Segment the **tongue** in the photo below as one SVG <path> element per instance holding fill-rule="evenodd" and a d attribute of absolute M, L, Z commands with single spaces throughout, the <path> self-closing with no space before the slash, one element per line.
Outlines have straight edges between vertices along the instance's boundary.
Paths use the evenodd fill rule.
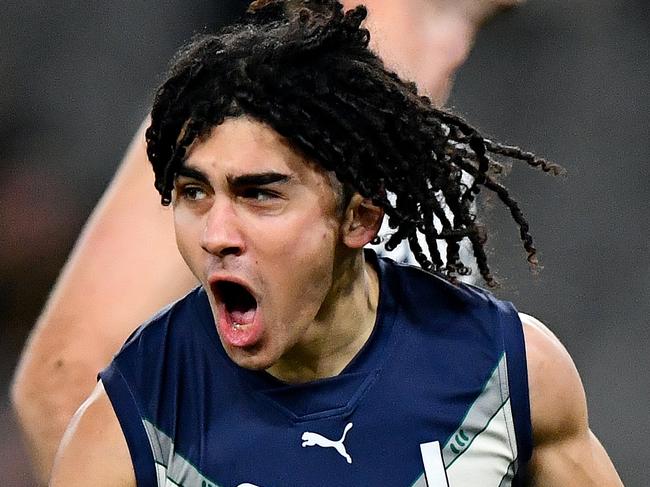
<path fill-rule="evenodd" d="M 255 309 L 240 310 L 235 309 L 230 311 L 231 318 L 234 323 L 238 323 L 243 325 L 251 323 L 254 319 L 255 315 Z"/>

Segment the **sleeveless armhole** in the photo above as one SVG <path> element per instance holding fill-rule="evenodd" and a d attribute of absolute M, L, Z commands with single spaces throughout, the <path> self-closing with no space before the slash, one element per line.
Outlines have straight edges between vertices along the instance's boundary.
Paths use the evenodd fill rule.
<path fill-rule="evenodd" d="M 137 486 L 157 486 L 156 468 L 154 464 L 151 446 L 136 402 L 126 381 L 114 362 L 104 369 L 99 375 L 119 422 L 126 440 L 134 469 Z"/>
<path fill-rule="evenodd" d="M 516 310 L 510 302 L 499 302 L 498 304 L 502 331 L 507 362 L 508 379 L 516 437 L 519 461 L 519 465 L 524 465 L 530 460 L 532 453 L 532 430 L 529 397 L 528 377 L 525 344 L 522 323 Z"/>

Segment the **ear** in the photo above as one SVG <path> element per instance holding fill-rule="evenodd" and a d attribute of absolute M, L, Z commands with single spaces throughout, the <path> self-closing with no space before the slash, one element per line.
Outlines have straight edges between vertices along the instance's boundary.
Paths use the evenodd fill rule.
<path fill-rule="evenodd" d="M 373 204 L 371 200 L 362 196 L 355 192 L 346 208 L 341 226 L 341 235 L 343 243 L 351 248 L 361 248 L 370 242 L 377 234 L 380 228 L 384 214 L 383 209 Z"/>

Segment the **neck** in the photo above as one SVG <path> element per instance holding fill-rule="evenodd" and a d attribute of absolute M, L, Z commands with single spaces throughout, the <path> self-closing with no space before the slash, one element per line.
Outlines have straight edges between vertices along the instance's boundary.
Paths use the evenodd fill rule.
<path fill-rule="evenodd" d="M 379 280 L 375 269 L 365 261 L 363 253 L 359 252 L 354 256 L 340 261 L 334 280 L 319 312 L 304 338 L 266 372 L 287 383 L 301 383 L 338 375 L 358 353 L 370 337 L 375 324 L 379 294 Z"/>

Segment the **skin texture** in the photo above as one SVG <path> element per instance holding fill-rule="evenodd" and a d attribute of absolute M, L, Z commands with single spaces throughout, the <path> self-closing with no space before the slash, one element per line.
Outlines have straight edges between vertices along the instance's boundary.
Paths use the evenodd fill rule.
<path fill-rule="evenodd" d="M 160 199 L 153 187 L 153 177 L 147 160 L 142 129 L 135 136 L 118 172 L 87 223 L 28 341 L 16 372 L 11 392 L 12 402 L 31 452 L 37 472 L 43 483 L 48 478 L 58 444 L 71 417 L 96 384 L 96 374 L 104 367 L 132 331 L 155 311 L 183 294 L 196 284 L 196 280 L 181 259 L 174 241 L 171 210 L 160 206 Z M 519 3 L 515 0 L 368 0 L 363 2 L 369 9 L 368 26 L 371 30 L 373 46 L 394 69 L 413 80 L 439 104 L 446 99 L 455 70 L 466 58 L 478 26 L 499 8 Z M 349 0 L 343 3 L 348 9 L 361 2 Z"/>
<path fill-rule="evenodd" d="M 218 294 L 210 289 L 211 276 L 225 277 L 247 285 L 258 298 L 263 333 L 246 349 L 229 342 L 218 325 L 219 334 L 231 359 L 246 368 L 264 368 L 279 379 L 300 382 L 336 375 L 350 362 L 369 337 L 375 318 L 379 292 L 376 273 L 363 261 L 362 247 L 376 234 L 382 213 L 356 194 L 341 214 L 338 192 L 332 187 L 326 173 L 295 152 L 271 128 L 243 117 L 227 120 L 191 149 L 186 166 L 192 176 L 178 176 L 175 186 L 174 215 L 179 249 L 198 278 L 208 289 L 209 300 L 216 322 L 224 311 Z M 586 403 L 582 384 L 571 358 L 557 338 L 537 319 L 521 314 L 526 344 L 534 445 L 534 453 L 530 464 L 528 485 L 551 487 L 614 487 L 622 484 L 609 458 L 588 425 Z M 62 442 L 53 471 L 51 486 L 85 486 L 92 476 L 94 485 L 135 485 L 129 453 L 116 417 L 101 383 L 74 418 Z M 239 185 L 238 178 L 273 173 L 289 176 L 283 183 Z M 310 232 L 303 231 L 308 220 Z"/>

